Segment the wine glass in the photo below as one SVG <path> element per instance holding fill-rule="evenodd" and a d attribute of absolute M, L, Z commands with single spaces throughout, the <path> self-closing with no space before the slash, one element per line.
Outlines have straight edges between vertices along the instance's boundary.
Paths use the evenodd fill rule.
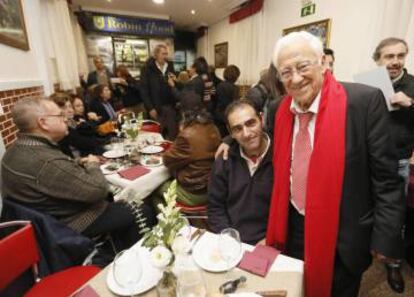
<path fill-rule="evenodd" d="M 129 292 L 134 292 L 136 289 L 142 276 L 143 271 L 140 256 L 138 250 L 130 249 L 119 252 L 115 257 L 113 263 L 113 269 L 112 271 L 114 280 L 117 285 Z"/>
<path fill-rule="evenodd" d="M 231 228 L 227 228 L 222 230 L 219 237 L 218 246 L 221 258 L 226 262 L 226 278 L 230 278 L 229 274 L 230 270 L 234 267 L 233 262 L 239 257 L 242 250 L 239 232 L 235 229 Z"/>

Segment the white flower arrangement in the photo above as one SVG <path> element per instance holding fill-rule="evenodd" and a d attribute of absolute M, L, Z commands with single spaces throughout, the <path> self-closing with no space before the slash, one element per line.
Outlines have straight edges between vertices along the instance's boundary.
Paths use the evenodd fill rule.
<path fill-rule="evenodd" d="M 176 206 L 176 191 L 177 183 L 175 179 L 169 187 L 167 191 L 164 195 L 166 205 L 159 204 L 158 207 L 161 212 L 157 216 L 158 220 L 158 224 L 149 232 L 144 235 L 143 246 L 148 247 L 151 251 L 151 256 L 153 264 L 157 267 L 161 268 L 172 264 L 174 260 L 172 250 L 176 253 L 185 249 L 186 243 L 181 239 L 181 236 L 177 236 L 180 230 L 187 224 L 187 220 L 180 212 L 180 208 Z"/>

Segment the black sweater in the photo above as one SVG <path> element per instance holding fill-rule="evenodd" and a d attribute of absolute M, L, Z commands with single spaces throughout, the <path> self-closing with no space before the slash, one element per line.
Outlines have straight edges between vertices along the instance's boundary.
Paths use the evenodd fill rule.
<path fill-rule="evenodd" d="M 271 145 L 268 151 L 255 173 L 251 177 L 246 161 L 240 156 L 239 145 L 235 142 L 231 147 L 229 153 L 229 158 L 226 162 L 220 157 L 216 159 L 212 171 L 208 191 L 208 219 L 209 225 L 213 232 L 219 233 L 223 229 L 230 227 L 237 229 L 243 242 L 251 244 L 255 244 L 265 237 L 271 198 L 273 182 L 272 147 Z"/>

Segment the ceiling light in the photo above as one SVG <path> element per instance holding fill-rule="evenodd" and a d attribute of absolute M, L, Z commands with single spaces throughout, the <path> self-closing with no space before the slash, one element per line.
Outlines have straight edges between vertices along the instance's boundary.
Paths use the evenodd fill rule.
<path fill-rule="evenodd" d="M 191 14 L 195 15 L 196 12 L 193 8 L 191 11 Z"/>
<path fill-rule="evenodd" d="M 164 4 L 164 0 L 154 0 L 152 1 L 156 4 Z"/>

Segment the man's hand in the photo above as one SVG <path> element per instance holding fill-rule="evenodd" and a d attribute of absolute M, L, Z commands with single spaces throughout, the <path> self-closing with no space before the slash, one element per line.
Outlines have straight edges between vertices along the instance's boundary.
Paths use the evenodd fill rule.
<path fill-rule="evenodd" d="M 230 146 L 229 145 L 225 143 L 221 143 L 217 150 L 215 154 L 215 159 L 217 159 L 222 153 L 223 160 L 227 161 L 228 159 L 228 154 Z"/>
<path fill-rule="evenodd" d="M 375 259 L 381 262 L 385 263 L 389 263 L 389 264 L 393 263 L 398 262 L 398 260 L 390 258 L 387 257 L 381 254 L 374 250 L 371 250 L 371 254 L 373 257 Z"/>
<path fill-rule="evenodd" d="M 79 160 L 79 164 L 82 165 L 94 163 L 98 163 L 99 164 L 101 160 L 100 159 L 98 156 L 93 155 L 89 155 L 86 157 L 82 158 Z"/>
<path fill-rule="evenodd" d="M 409 97 L 402 92 L 401 91 L 396 93 L 391 97 L 390 103 L 391 101 L 391 104 L 396 105 L 403 107 L 409 107 L 413 105 L 413 99 Z"/>
<path fill-rule="evenodd" d="M 154 120 L 157 120 L 158 116 L 157 111 L 154 109 L 150 110 L 149 113 L 150 117 Z"/>
<path fill-rule="evenodd" d="M 173 88 L 175 87 L 175 82 L 173 77 L 171 76 L 169 76 L 168 79 L 168 85 Z"/>

